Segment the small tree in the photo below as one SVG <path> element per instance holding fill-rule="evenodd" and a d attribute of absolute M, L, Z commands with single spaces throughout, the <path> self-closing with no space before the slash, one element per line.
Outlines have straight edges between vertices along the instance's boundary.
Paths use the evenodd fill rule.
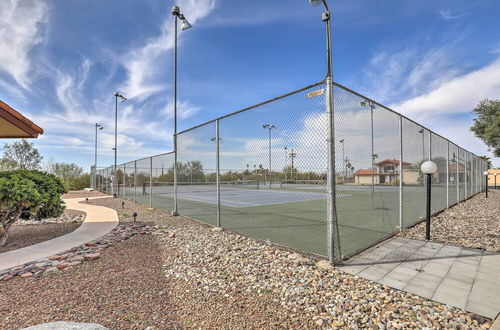
<path fill-rule="evenodd" d="M 5 144 L 3 152 L 2 165 L 8 165 L 8 169 L 31 170 L 36 170 L 40 169 L 40 165 L 43 158 L 35 147 L 33 143 L 29 143 L 25 138 L 21 140 L 9 144 Z"/>
<path fill-rule="evenodd" d="M 53 175 L 35 171 L 28 171 L 18 170 L 16 171 L 0 172 L 0 246 L 4 245 L 8 236 L 8 231 L 11 225 L 21 217 L 25 218 L 32 217 L 39 219 L 61 215 L 64 210 L 64 206 L 60 197 L 65 191 L 64 187 L 61 181 Z"/>
<path fill-rule="evenodd" d="M 486 144 L 493 153 L 495 157 L 500 157 L 500 100 L 495 100 L 483 99 L 472 112 L 477 116 L 474 120 L 474 125 L 470 128 L 475 134 L 479 138 Z"/>
<path fill-rule="evenodd" d="M 49 161 L 46 167 L 48 172 L 58 177 L 63 183 L 66 189 L 72 189 L 73 182 L 77 179 L 82 176 L 84 171 L 82 167 L 74 163 L 55 162 Z"/>

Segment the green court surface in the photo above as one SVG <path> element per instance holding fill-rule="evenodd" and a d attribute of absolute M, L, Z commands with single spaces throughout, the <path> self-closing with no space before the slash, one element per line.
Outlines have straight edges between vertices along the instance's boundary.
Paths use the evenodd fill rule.
<path fill-rule="evenodd" d="M 316 254 L 327 256 L 326 198 L 248 207 L 233 207 L 221 205 L 221 227 L 258 239 Z M 350 191 L 343 191 L 340 187 L 337 199 L 338 233 L 334 242 L 336 258 L 350 256 L 397 232 L 399 228 L 399 187 L 376 187 L 373 194 L 369 189 Z M 425 212 L 425 188 L 420 186 L 405 187 L 403 191 L 403 226 L 407 227 L 423 219 Z M 178 210 L 181 215 L 212 225 L 217 225 L 217 204 L 178 198 Z M 153 194 L 152 207 L 169 211 L 173 210 L 173 199 L 171 194 Z M 438 186 L 433 188 L 433 213 L 446 207 L 446 188 Z M 136 201 L 146 205 L 150 205 L 150 195 L 141 192 L 136 194 Z M 128 190 L 125 198 L 133 200 L 133 195 Z M 451 198 L 451 203 L 457 202 Z"/>

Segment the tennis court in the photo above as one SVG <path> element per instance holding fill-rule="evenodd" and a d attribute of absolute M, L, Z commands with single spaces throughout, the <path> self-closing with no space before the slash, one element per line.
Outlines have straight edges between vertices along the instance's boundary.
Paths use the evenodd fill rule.
<path fill-rule="evenodd" d="M 322 255 L 326 254 L 326 186 L 321 184 L 293 183 L 273 183 L 270 188 L 266 183 L 233 185 L 231 182 L 221 183 L 220 197 L 221 205 L 221 226 L 248 236 L 309 252 Z M 342 255 L 346 256 L 354 254 L 365 246 L 367 242 L 376 242 L 394 233 L 399 227 L 399 186 L 375 186 L 373 195 L 370 186 L 337 185 L 338 233 L 338 242 Z M 217 193 L 215 183 L 178 183 L 178 207 L 179 213 L 190 218 L 214 225 L 217 223 Z M 151 201 L 153 207 L 169 211 L 173 211 L 173 183 L 155 183 L 151 197 L 149 184 L 136 188 L 136 201 L 148 205 Z M 425 190 L 423 186 L 404 187 L 403 195 L 404 209 L 404 227 L 421 219 L 424 215 L 424 209 L 415 209 L 412 205 L 421 205 L 425 199 Z M 134 187 L 127 187 L 125 196 L 133 197 Z M 442 195 L 444 191 L 436 186 L 435 191 L 436 195 Z"/>

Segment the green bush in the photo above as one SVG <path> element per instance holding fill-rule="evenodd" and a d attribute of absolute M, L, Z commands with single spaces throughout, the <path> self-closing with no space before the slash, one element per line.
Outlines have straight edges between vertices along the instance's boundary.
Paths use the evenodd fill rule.
<path fill-rule="evenodd" d="M 21 217 L 25 218 L 32 217 L 40 219 L 60 216 L 64 210 L 64 205 L 61 199 L 61 194 L 66 191 L 60 179 L 53 175 L 37 171 L 16 170 L 12 171 L 0 172 L 0 246 L 5 244 L 8 230 L 13 223 Z"/>
<path fill-rule="evenodd" d="M 82 189 L 90 187 L 90 174 L 86 173 L 76 178 L 73 178 L 68 182 L 67 187 L 68 190 L 82 190 Z"/>

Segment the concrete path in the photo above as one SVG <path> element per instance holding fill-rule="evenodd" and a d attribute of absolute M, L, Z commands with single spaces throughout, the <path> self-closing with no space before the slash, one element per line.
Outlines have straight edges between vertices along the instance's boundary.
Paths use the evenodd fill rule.
<path fill-rule="evenodd" d="M 345 272 L 398 289 L 490 318 L 495 319 L 500 311 L 500 254 L 476 249 L 472 249 L 404 238 L 397 237 L 388 240 L 350 259 L 347 264 L 340 268 Z"/>
<path fill-rule="evenodd" d="M 3 253 L 0 254 L 0 270 L 9 269 L 22 264 L 54 255 L 98 238 L 108 233 L 119 224 L 119 219 L 116 211 L 109 208 L 82 203 L 79 202 L 85 201 L 85 198 L 76 198 L 72 199 L 65 199 L 66 208 L 86 212 L 86 217 L 82 224 L 74 231 L 68 234 L 43 242 L 23 248 Z M 109 198 L 108 195 L 103 197 L 93 197 L 88 199 L 105 198 Z"/>

